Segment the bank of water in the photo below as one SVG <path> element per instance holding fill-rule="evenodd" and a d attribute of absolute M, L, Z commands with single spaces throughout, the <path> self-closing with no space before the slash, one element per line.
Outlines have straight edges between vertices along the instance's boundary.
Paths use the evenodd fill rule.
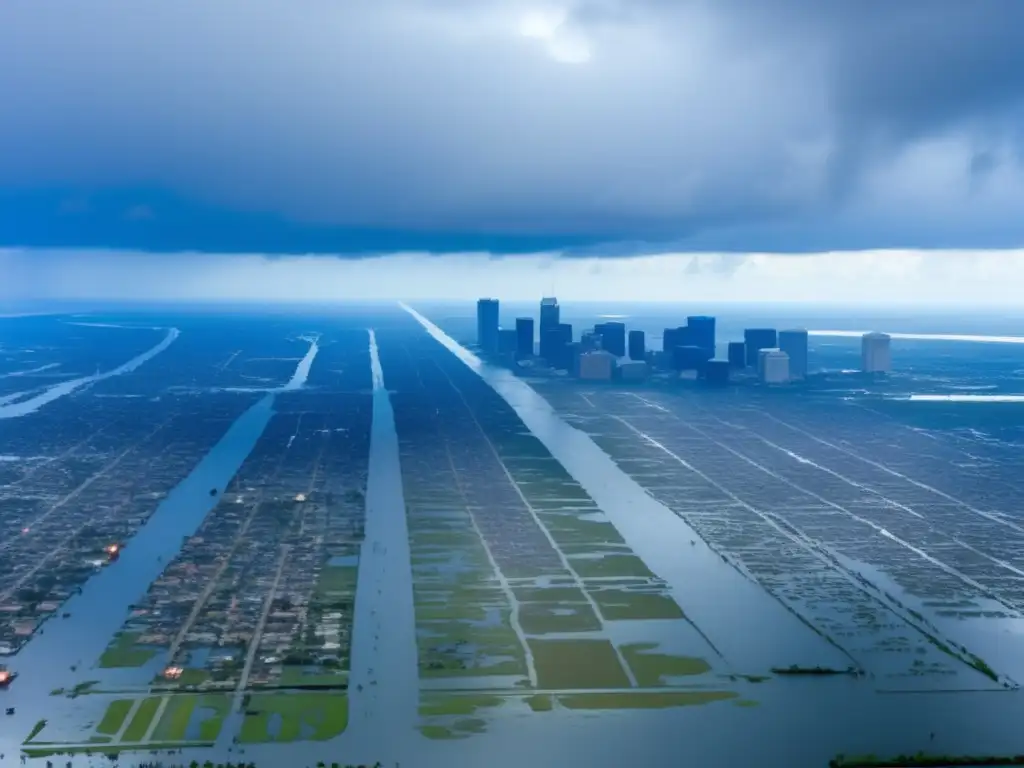
<path fill-rule="evenodd" d="M 87 680 L 103 680 L 107 671 L 92 668 L 128 614 L 131 605 L 141 600 L 150 584 L 179 551 L 185 538 L 192 535 L 220 498 L 210 496 L 210 488 L 225 488 L 261 436 L 273 413 L 273 395 L 266 396 L 242 414 L 186 478 L 170 492 L 139 532 L 130 540 L 118 560 L 95 575 L 62 609 L 70 618 L 50 620 L 8 665 L 20 675 L 8 690 L 0 693 L 0 707 L 14 707 L 17 714 L 0 718 L 0 751 L 6 755 L 1 765 L 15 764 L 23 741 L 38 720 L 47 719 L 50 724 L 42 737 L 47 740 L 80 739 L 83 726 L 100 718 L 107 702 L 102 696 L 94 700 L 88 695 L 71 700 L 48 695 L 57 688 L 68 690 Z"/>

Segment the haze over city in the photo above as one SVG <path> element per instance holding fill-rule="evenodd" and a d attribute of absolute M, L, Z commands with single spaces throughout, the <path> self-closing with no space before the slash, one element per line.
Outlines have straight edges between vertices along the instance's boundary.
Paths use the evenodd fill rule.
<path fill-rule="evenodd" d="M 153 0 L 81 0 L 64 4 L 3 0 L 0 12 L 0 766 L 499 768 L 656 765 L 863 768 L 1024 764 L 1024 515 L 1024 214 L 1024 5 L 1018 0 L 551 0 Z"/>

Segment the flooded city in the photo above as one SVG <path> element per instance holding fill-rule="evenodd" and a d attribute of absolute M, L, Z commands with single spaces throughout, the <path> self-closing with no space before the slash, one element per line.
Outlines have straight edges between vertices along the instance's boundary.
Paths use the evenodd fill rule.
<path fill-rule="evenodd" d="M 144 316 L 8 318 L 0 349 L 0 659 L 8 676 L 0 695 L 0 764 L 253 763 L 257 765 L 675 765 L 679 763 L 773 766 L 826 765 L 839 755 L 1013 755 L 1024 752 L 1013 725 L 1024 714 L 1023 521 L 1017 511 L 1020 451 L 1013 438 L 961 426 L 925 428 L 884 400 L 737 388 L 729 391 L 616 386 L 516 374 L 478 359 L 459 326 L 411 307 L 377 308 L 305 317 Z"/>

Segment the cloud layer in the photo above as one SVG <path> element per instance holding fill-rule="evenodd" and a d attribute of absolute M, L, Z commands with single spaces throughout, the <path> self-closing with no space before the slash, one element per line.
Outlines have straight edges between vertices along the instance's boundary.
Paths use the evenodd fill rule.
<path fill-rule="evenodd" d="M 0 315 L 33 300 L 135 301 L 146 302 L 272 302 L 334 304 L 339 301 L 451 299 L 470 302 L 480 296 L 496 296 L 505 301 L 537 302 L 542 295 L 557 295 L 561 301 L 638 302 L 668 302 L 694 310 L 723 303 L 801 303 L 815 305 L 958 306 L 949 316 L 961 317 L 965 309 L 1010 308 L 1009 314 L 1020 315 L 1020 287 L 1024 282 L 1024 250 L 995 252 L 910 252 L 888 251 L 794 255 L 766 254 L 669 254 L 647 256 L 564 259 L 547 254 L 523 254 L 513 258 L 496 258 L 486 253 L 434 255 L 411 253 L 355 260 L 339 258 L 196 253 L 165 254 L 93 251 L 55 252 L 0 251 Z"/>
<path fill-rule="evenodd" d="M 642 251 L 652 239 L 699 250 L 801 250 L 885 247 L 994 247 L 1018 244 L 1024 235 L 1022 145 L 1024 106 L 1024 4 L 1016 0 L 904 0 L 894 3 L 835 0 L 581 0 L 548 5 L 510 0 L 291 0 L 179 0 L 141 4 L 132 0 L 80 0 L 55 12 L 34 0 L 6 0 L 0 8 L 0 211 L 0 241 L 8 244 L 291 251 L 430 249 L 538 250 L 625 241 L 618 251 Z"/>

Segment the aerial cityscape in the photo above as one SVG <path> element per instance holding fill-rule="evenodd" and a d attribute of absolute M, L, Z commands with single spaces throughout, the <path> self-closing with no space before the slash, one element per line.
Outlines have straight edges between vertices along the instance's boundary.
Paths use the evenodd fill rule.
<path fill-rule="evenodd" d="M 386 0 L 377 2 L 237 0 L 0 0 L 0 768 L 950 768 L 1024 764 L 1024 123 L 1024 0 Z"/>
<path fill-rule="evenodd" d="M 994 424 L 981 403 L 964 425 L 947 419 L 957 395 L 938 402 L 913 398 L 942 369 L 951 393 L 983 373 L 995 388 L 1010 387 L 1024 364 L 1024 346 L 980 336 L 954 342 L 910 324 L 900 333 L 810 329 L 779 331 L 729 308 L 722 317 L 663 309 L 652 319 L 615 304 L 606 312 L 545 298 L 534 308 L 516 305 L 505 322 L 494 299 L 446 309 L 442 327 L 411 305 L 351 309 L 329 316 L 54 314 L 3 318 L 2 441 L 1 764 L 240 764 L 439 765 L 463 761 L 474 743 L 497 751 L 487 764 L 563 763 L 584 750 L 587 764 L 623 764 L 622 740 L 646 736 L 648 745 L 629 748 L 659 764 L 681 738 L 701 761 L 792 765 L 789 743 L 779 736 L 819 708 L 850 707 L 853 720 L 821 722 L 802 745 L 807 765 L 939 765 L 1019 759 L 1011 721 L 1021 714 L 1023 598 L 1017 564 L 1024 533 L 1014 514 L 1023 417 L 1014 410 Z M 695 730 L 742 728 L 751 739 L 695 739 Z"/>

